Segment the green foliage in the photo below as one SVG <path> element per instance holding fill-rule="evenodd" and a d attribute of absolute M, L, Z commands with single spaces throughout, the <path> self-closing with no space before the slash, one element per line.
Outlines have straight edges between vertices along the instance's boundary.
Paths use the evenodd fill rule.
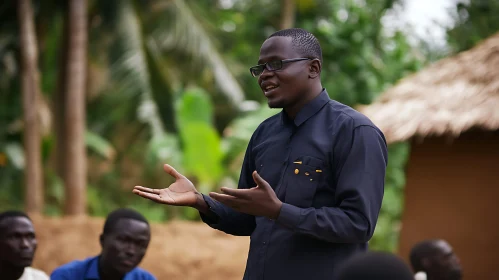
<path fill-rule="evenodd" d="M 476 45 L 477 43 L 499 31 L 499 5 L 499 1 L 481 0 L 471 0 L 468 4 L 462 3 L 456 3 L 454 16 L 455 14 L 456 25 L 447 31 L 449 45 L 450 45 L 454 52 L 458 52 L 467 50 Z"/>
<path fill-rule="evenodd" d="M 182 142 L 183 152 L 183 166 L 187 176 L 191 176 L 195 178 L 198 184 L 198 188 L 203 192 L 211 191 L 215 183 L 217 183 L 223 173 L 223 169 L 222 162 L 223 154 L 221 150 L 221 140 L 212 123 L 212 105 L 207 94 L 202 90 L 198 88 L 186 90 L 179 100 L 177 108 L 177 114 L 179 133 Z"/>
<path fill-rule="evenodd" d="M 21 209 L 23 205 L 23 194 L 22 190 L 19 186 L 23 181 L 23 175 L 22 171 L 24 158 L 22 148 L 19 144 L 14 142 L 15 143 L 7 143 L 1 146 L 0 147 L 0 155 L 2 158 L 2 163 L 0 166 L 0 211 L 11 209 Z"/>
<path fill-rule="evenodd" d="M 203 123 L 207 124 L 212 125 L 213 111 L 213 105 L 212 105 L 208 95 L 205 91 L 200 88 L 190 88 L 185 91 L 179 99 L 177 103 L 178 122 L 178 126 L 181 127 L 187 124 L 192 122 L 197 123 Z"/>
<path fill-rule="evenodd" d="M 403 208 L 403 203 L 405 180 L 405 168 L 409 153 L 409 143 L 398 143 L 389 146 L 388 152 L 388 163 L 385 180 L 385 190 L 383 202 L 378 221 L 374 235 L 370 242 L 370 248 L 375 250 L 396 251 L 398 244 L 398 239 L 400 227 L 400 221 Z"/>
<path fill-rule="evenodd" d="M 87 130 L 85 133 L 85 142 L 87 147 L 91 150 L 98 154 L 100 156 L 106 159 L 113 159 L 116 153 L 111 143 L 110 143 L 105 139 L 99 135 L 90 131 Z"/>
<path fill-rule="evenodd" d="M 166 136 L 151 139 L 148 145 L 147 151 L 145 155 L 145 161 L 149 169 L 154 169 L 161 165 L 165 163 L 178 167 L 179 172 L 182 172 L 182 155 L 180 152 L 180 148 L 179 139 L 175 135 L 167 134 Z"/>

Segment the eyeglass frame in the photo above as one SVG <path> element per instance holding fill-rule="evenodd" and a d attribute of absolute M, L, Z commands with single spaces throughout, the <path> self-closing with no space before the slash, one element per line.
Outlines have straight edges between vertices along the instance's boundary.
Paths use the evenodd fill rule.
<path fill-rule="evenodd" d="M 282 68 L 285 63 L 289 63 L 294 62 L 308 60 L 314 60 L 314 58 L 293 58 L 291 59 L 277 60 L 273 60 L 265 63 L 263 64 L 259 64 L 255 66 L 250 67 L 249 69 L 250 73 L 253 77 L 257 77 L 261 75 L 266 68 L 269 71 L 276 71 L 282 69 Z M 273 63 L 271 62 L 281 62 L 280 67 L 276 69 L 270 69 L 269 63 Z M 257 67 L 263 67 L 261 73 L 258 75 L 253 75 L 253 73 L 252 69 L 256 68 Z"/>

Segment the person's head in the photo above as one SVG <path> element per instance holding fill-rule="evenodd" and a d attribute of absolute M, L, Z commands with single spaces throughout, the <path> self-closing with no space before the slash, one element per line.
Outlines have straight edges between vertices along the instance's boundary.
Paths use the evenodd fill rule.
<path fill-rule="evenodd" d="M 274 108 L 282 108 L 294 110 L 298 109 L 322 90 L 320 78 L 322 63 L 322 52 L 319 42 L 315 36 L 309 32 L 305 30 L 297 28 L 291 28 L 278 31 L 269 36 L 261 46 L 258 65 L 250 68 L 250 71 L 253 76 L 258 77 L 258 83 L 268 100 L 269 107 Z"/>
<path fill-rule="evenodd" d="M 459 259 L 453 251 L 452 247 L 444 240 L 426 240 L 416 244 L 412 249 L 410 253 L 410 260 L 414 272 L 424 271 L 427 275 L 429 280 L 458 280 L 462 278 L 462 270 Z"/>
<path fill-rule="evenodd" d="M 17 268 L 22 268 L 30 266 L 32 263 L 37 246 L 37 242 L 33 225 L 31 219 L 24 213 L 20 211 L 8 211 L 0 213 L 0 264 L 3 266 L 7 266 Z"/>
<path fill-rule="evenodd" d="M 398 257 L 392 254 L 383 252 L 369 252 L 358 254 L 345 261 L 338 269 L 336 280 L 388 280 L 392 279 L 401 280 L 414 280 L 414 277 L 408 266 Z"/>
<path fill-rule="evenodd" d="M 100 257 L 101 270 L 105 270 L 108 273 L 123 275 L 135 268 L 142 260 L 146 252 L 150 239 L 150 229 L 149 224 L 145 217 L 133 209 L 122 208 L 114 211 L 108 215 L 104 225 L 103 232 L 100 237 L 100 242 L 102 249 Z"/>

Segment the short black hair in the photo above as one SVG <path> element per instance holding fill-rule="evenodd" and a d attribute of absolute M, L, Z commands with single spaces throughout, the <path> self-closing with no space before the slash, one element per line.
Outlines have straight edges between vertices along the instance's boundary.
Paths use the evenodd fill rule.
<path fill-rule="evenodd" d="M 0 214 L 0 225 L 5 219 L 19 217 L 24 217 L 31 221 L 30 217 L 24 212 L 23 211 L 13 210 L 8 210 L 1 213 Z"/>
<path fill-rule="evenodd" d="M 439 247 L 438 249 L 437 243 L 441 241 L 437 239 L 428 240 L 422 241 L 413 246 L 410 252 L 409 256 L 412 268 L 415 272 L 424 271 L 424 268 L 422 263 L 422 259 L 430 257 L 438 253 Z"/>
<path fill-rule="evenodd" d="M 292 38 L 292 45 L 294 49 L 302 55 L 307 58 L 318 58 L 322 64 L 322 52 L 320 44 L 317 38 L 311 33 L 303 29 L 299 28 L 292 28 L 280 30 L 272 34 L 267 38 L 276 37 L 288 37 Z"/>
<path fill-rule="evenodd" d="M 113 233 L 112 232 L 117 222 L 121 219 L 130 219 L 143 222 L 149 225 L 149 224 L 146 218 L 141 214 L 135 210 L 128 208 L 120 208 L 113 211 L 109 214 L 108 215 L 105 222 L 103 230 L 103 234 Z"/>
<path fill-rule="evenodd" d="M 340 265 L 336 279 L 341 280 L 383 280 L 387 279 L 408 280 L 413 280 L 414 276 L 409 267 L 404 262 L 402 259 L 390 253 L 382 252 L 369 252 L 355 255 Z"/>

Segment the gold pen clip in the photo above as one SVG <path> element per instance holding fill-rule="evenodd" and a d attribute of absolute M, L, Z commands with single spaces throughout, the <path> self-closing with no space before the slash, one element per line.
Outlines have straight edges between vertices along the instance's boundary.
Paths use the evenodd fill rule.
<path fill-rule="evenodd" d="M 302 161 L 296 161 L 293 163 L 298 164 L 302 164 Z"/>
<path fill-rule="evenodd" d="M 316 170 L 317 173 L 321 173 L 323 171 L 319 169 Z"/>

